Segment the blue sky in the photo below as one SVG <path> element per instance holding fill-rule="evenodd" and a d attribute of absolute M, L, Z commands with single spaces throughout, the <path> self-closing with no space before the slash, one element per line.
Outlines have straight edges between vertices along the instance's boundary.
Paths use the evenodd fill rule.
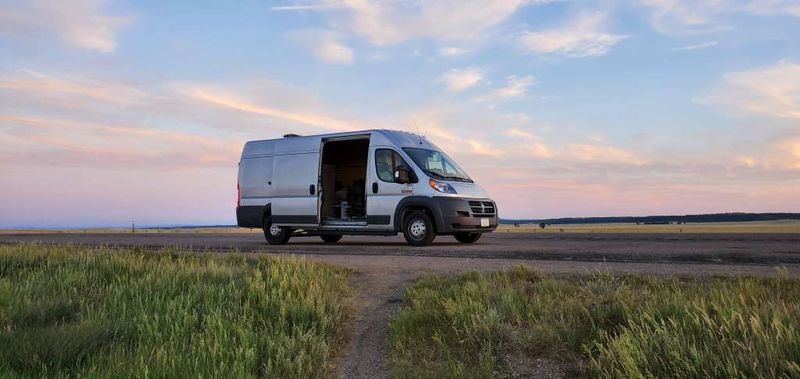
<path fill-rule="evenodd" d="M 126 225 L 132 218 L 141 224 L 233 223 L 236 164 L 243 141 L 277 137 L 288 132 L 304 134 L 378 127 L 421 132 L 457 159 L 498 201 L 503 217 L 540 217 L 666 214 L 742 211 L 800 211 L 800 1 L 775 0 L 481 1 L 297 1 L 189 2 L 77 0 L 59 1 L 0 1 L 0 176 L 0 227 Z"/>

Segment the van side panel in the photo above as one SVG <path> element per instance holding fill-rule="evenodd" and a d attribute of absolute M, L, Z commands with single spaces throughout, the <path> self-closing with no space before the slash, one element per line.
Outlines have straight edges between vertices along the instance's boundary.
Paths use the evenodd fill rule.
<path fill-rule="evenodd" d="M 272 222 L 279 225 L 318 225 L 318 194 L 319 154 L 318 150 L 314 152 L 296 154 L 278 155 L 273 157 L 272 204 Z"/>
<path fill-rule="evenodd" d="M 250 158 L 241 159 L 240 167 L 239 182 L 241 197 L 241 205 L 265 205 L 273 194 L 272 187 L 269 183 L 272 181 L 273 157 L 267 156 L 268 157 Z"/>

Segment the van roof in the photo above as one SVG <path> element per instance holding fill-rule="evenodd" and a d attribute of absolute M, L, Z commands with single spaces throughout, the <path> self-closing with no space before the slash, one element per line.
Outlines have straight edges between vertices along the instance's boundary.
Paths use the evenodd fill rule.
<path fill-rule="evenodd" d="M 423 136 L 408 132 L 395 130 L 383 129 L 371 129 L 367 130 L 362 130 L 321 134 L 302 136 L 292 134 L 288 134 L 281 138 L 249 141 L 245 144 L 243 155 L 247 156 L 256 155 L 269 154 L 274 151 L 276 145 L 285 145 L 280 141 L 284 141 L 295 147 L 284 146 L 294 151 L 297 147 L 301 150 L 312 149 L 311 145 L 316 145 L 318 149 L 317 143 L 310 141 L 331 138 L 353 136 L 371 133 L 373 137 L 380 136 L 386 139 L 383 141 L 377 140 L 379 144 L 383 144 L 392 145 L 400 147 L 420 147 L 432 149 L 439 149 Z M 279 147 L 278 150 L 284 150 Z"/>
<path fill-rule="evenodd" d="M 343 136 L 356 135 L 368 133 L 380 133 L 390 138 L 393 136 L 399 136 L 416 138 L 425 137 L 410 132 L 388 129 L 368 129 L 366 130 L 359 130 L 343 132 L 337 132 L 308 135 L 300 135 L 292 133 L 284 134 L 282 138 L 278 138 L 259 140 L 252 140 L 247 142 L 253 142 L 272 141 L 281 140 L 289 138 L 326 138 Z"/>

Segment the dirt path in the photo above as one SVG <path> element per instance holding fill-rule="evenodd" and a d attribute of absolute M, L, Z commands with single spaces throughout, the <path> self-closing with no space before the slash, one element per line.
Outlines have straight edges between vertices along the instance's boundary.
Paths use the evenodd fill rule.
<path fill-rule="evenodd" d="M 388 324 L 397 310 L 402 299 L 404 289 L 411 283 L 414 275 L 406 273 L 386 275 L 378 271 L 358 272 L 354 281 L 356 293 L 355 300 L 356 312 L 348 327 L 347 334 L 348 345 L 344 352 L 337 362 L 337 377 L 342 378 L 383 378 L 387 377 L 388 337 Z"/>

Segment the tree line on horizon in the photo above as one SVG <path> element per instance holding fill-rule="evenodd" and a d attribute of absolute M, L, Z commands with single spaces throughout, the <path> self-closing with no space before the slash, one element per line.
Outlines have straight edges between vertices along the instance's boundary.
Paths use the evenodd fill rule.
<path fill-rule="evenodd" d="M 542 219 L 501 219 L 500 222 L 506 224 L 588 224 L 611 223 L 639 223 L 652 224 L 679 223 L 697 223 L 730 222 L 764 221 L 787 220 L 800 220 L 800 213 L 717 213 L 713 214 L 681 215 L 628 216 L 590 217 L 577 217 Z"/>

